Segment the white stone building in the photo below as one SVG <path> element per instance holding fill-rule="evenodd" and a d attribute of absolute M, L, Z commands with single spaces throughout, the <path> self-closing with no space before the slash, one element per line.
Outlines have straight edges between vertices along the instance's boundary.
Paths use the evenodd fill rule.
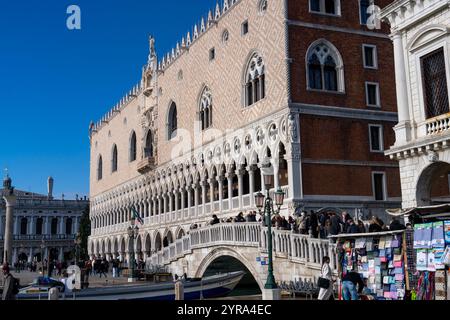
<path fill-rule="evenodd" d="M 41 258 L 62 261 L 72 258 L 75 245 L 74 241 L 79 230 L 80 220 L 82 213 L 89 207 L 89 202 L 86 198 L 73 200 L 58 199 L 54 199 L 52 193 L 53 183 L 53 179 L 49 178 L 48 186 L 49 190 L 48 195 L 44 195 L 18 190 L 14 190 L 17 199 L 14 209 L 13 238 L 13 262 L 22 261 L 30 262 L 33 261 L 41 261 Z M 3 252 L 3 248 L 5 232 L 5 214 L 6 210 L 3 198 L 0 203 L 0 252 Z M 3 189 L 0 189 L 0 194 L 3 194 Z M 0 258 L 3 259 L 3 253 Z"/>
<path fill-rule="evenodd" d="M 396 81 L 398 102 L 399 122 L 395 128 L 396 142 L 386 154 L 399 161 L 403 204 L 404 209 L 449 202 L 450 140 L 449 88 L 450 70 L 450 0 L 400 0 L 394 2 L 382 10 L 382 18 L 391 25 L 391 37 L 394 44 Z"/>

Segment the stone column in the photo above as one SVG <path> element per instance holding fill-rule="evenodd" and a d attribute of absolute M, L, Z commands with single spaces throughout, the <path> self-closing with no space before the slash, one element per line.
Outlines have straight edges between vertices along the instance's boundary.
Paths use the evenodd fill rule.
<path fill-rule="evenodd" d="M 233 180 L 234 174 L 233 172 L 229 172 L 227 173 L 228 191 L 228 195 L 229 207 L 229 211 L 232 211 L 233 207 L 232 208 L 233 190 Z"/>
<path fill-rule="evenodd" d="M 58 261 L 63 261 L 64 257 L 63 247 L 59 247 L 59 250 Z"/>
<path fill-rule="evenodd" d="M 157 214 L 156 207 L 156 203 L 157 199 L 154 195 L 153 200 L 153 215 L 156 216 Z"/>
<path fill-rule="evenodd" d="M 405 57 L 403 42 L 403 38 L 401 32 L 396 32 L 390 36 L 393 42 L 395 69 L 396 88 L 397 96 L 397 106 L 399 118 L 399 124 L 394 129 L 396 133 L 396 144 L 404 144 L 411 140 L 411 133 L 410 116 L 408 102 L 408 92 L 406 76 Z"/>
<path fill-rule="evenodd" d="M 238 177 L 238 197 L 239 209 L 242 209 L 243 207 L 243 174 L 242 170 L 236 170 L 236 173 Z"/>
<path fill-rule="evenodd" d="M 210 203 L 211 207 L 210 209 L 210 213 L 211 215 L 214 211 L 214 178 L 210 178 L 209 180 L 210 188 Z"/>
<path fill-rule="evenodd" d="M 275 192 L 280 187 L 279 178 L 279 163 L 278 159 L 274 159 L 271 161 L 274 171 L 274 186 Z"/>
<path fill-rule="evenodd" d="M 74 220 L 74 234 L 77 234 L 79 231 L 79 219 L 80 219 L 79 217 L 75 217 Z M 117 221 L 115 221 L 115 224 L 117 224 Z"/>
<path fill-rule="evenodd" d="M 59 224 L 59 233 L 60 235 L 64 234 L 64 219 L 65 221 L 64 217 L 60 217 Z"/>
<path fill-rule="evenodd" d="M 158 195 L 158 215 L 161 215 L 162 213 L 162 200 L 160 195 Z"/>
<path fill-rule="evenodd" d="M 34 225 L 35 217 L 31 216 L 29 218 L 28 235 L 32 235 L 35 234 Z"/>
<path fill-rule="evenodd" d="M 194 200 L 195 212 L 195 216 L 198 216 L 199 212 L 198 213 L 199 199 L 199 192 L 198 187 L 199 187 L 197 183 L 195 184 L 193 184 L 192 187 L 194 190 Z"/>
<path fill-rule="evenodd" d="M 252 166 L 246 167 L 249 174 L 249 186 L 250 204 L 251 208 L 253 208 L 255 207 L 254 198 L 254 167 Z"/>
<path fill-rule="evenodd" d="M 34 254 L 33 249 L 31 246 L 29 249 L 29 254 L 28 261 L 29 263 L 33 261 L 33 252 Z"/>
<path fill-rule="evenodd" d="M 14 262 L 12 254 L 13 250 L 13 230 L 14 212 L 14 208 L 16 204 L 16 197 L 11 191 L 11 194 L 5 194 L 3 197 L 6 203 L 6 224 L 5 228 L 4 247 L 4 254 L 3 261 L 9 263 L 10 265 Z M 6 188 L 5 193 L 10 191 Z M 14 252 L 17 257 L 16 249 Z M 17 221 L 16 224 L 17 226 Z"/>
<path fill-rule="evenodd" d="M 172 192 L 168 191 L 167 195 L 168 193 L 169 203 L 169 212 L 173 213 L 172 212 L 174 211 L 172 197 L 174 196 Z"/>
<path fill-rule="evenodd" d="M 205 205 L 206 203 L 206 183 L 207 183 L 206 181 L 202 181 L 201 183 L 202 193 L 202 214 L 205 215 L 206 213 Z"/>
<path fill-rule="evenodd" d="M 185 207 L 185 195 L 184 191 L 182 187 L 180 187 L 179 191 L 181 194 L 181 208 L 179 209 L 183 210 Z M 183 212 L 183 216 L 184 218 L 184 214 Z"/>
<path fill-rule="evenodd" d="M 300 154 L 296 154 L 289 151 L 285 157 L 288 167 L 288 183 L 289 187 L 288 198 L 291 199 L 303 199 L 302 179 L 301 166 L 300 158 Z"/>
<path fill-rule="evenodd" d="M 167 214 L 167 194 L 165 194 L 167 193 L 163 194 L 163 207 L 164 205 L 163 209 L 165 210 L 161 211 L 165 213 L 163 214 Z"/>
<path fill-rule="evenodd" d="M 19 235 L 20 231 L 19 233 L 19 223 L 20 217 L 16 216 L 17 217 L 13 217 L 14 222 L 13 231 L 13 235 Z M 6 226 L 8 226 L 8 222 L 6 222 Z M 5 233 L 6 235 L 6 232 Z"/>
<path fill-rule="evenodd" d="M 48 220 L 50 220 L 48 216 L 44 217 L 43 216 L 44 221 L 43 232 L 44 235 L 46 235 L 50 234 L 49 229 L 50 221 Z M 96 224 L 94 222 L 94 228 L 96 228 Z"/>
<path fill-rule="evenodd" d="M 187 195 L 188 199 L 188 211 L 190 217 L 190 212 L 192 204 L 191 201 L 192 189 L 188 186 L 186 186 Z"/>
<path fill-rule="evenodd" d="M 260 169 L 261 174 L 260 177 L 256 177 L 256 179 L 261 179 L 261 191 L 265 196 L 266 194 L 266 187 L 264 181 L 263 169 L 262 165 L 258 164 L 258 166 Z"/>
<path fill-rule="evenodd" d="M 175 210 L 177 213 L 179 209 L 180 209 L 178 205 L 178 201 L 179 195 L 177 190 L 173 190 L 173 192 L 175 200 L 174 199 L 175 205 Z"/>
<path fill-rule="evenodd" d="M 222 176 L 218 176 L 217 179 L 218 183 L 219 201 L 219 211 L 222 212 L 223 208 L 223 203 L 222 205 L 223 197 L 223 178 Z"/>

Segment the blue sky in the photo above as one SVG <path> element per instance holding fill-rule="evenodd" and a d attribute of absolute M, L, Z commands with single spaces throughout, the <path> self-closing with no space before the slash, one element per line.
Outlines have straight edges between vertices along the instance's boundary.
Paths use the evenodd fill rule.
<path fill-rule="evenodd" d="M 153 34 L 156 39 L 156 47 L 160 56 L 172 48 L 181 37 L 215 5 L 216 0 L 125 0 L 45 0 L 11 1 L 1 0 L 0 5 L 0 123 L 1 127 L 0 166 L 2 170 L 7 166 L 16 188 L 46 194 L 46 179 L 51 175 L 55 180 L 54 196 L 60 197 L 64 192 L 66 199 L 89 194 L 89 150 L 88 127 L 91 120 L 97 120 L 140 80 L 141 68 L 145 63 L 148 55 L 148 35 Z M 74 4 L 81 8 L 81 30 L 68 30 L 66 26 L 67 7 Z"/>

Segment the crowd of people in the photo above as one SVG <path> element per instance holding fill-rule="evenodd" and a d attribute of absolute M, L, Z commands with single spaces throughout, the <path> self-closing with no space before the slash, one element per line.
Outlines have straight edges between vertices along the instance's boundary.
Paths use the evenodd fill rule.
<path fill-rule="evenodd" d="M 386 225 L 383 220 L 374 215 L 371 220 L 365 222 L 360 219 L 355 219 L 345 212 L 340 215 L 334 212 L 328 212 L 302 211 L 294 216 L 285 217 L 278 214 L 273 216 L 271 220 L 272 227 L 281 230 L 289 230 L 299 234 L 308 235 L 314 238 L 320 238 L 325 239 L 331 236 L 345 233 L 349 234 L 362 233 L 369 233 L 385 231 L 401 230 L 411 226 L 409 225 L 403 225 L 398 219 L 393 218 L 390 224 Z M 242 211 L 235 217 L 231 217 L 219 219 L 217 215 L 213 215 L 209 225 L 215 225 L 221 223 L 259 222 L 266 226 L 267 224 L 265 217 L 255 211 L 250 211 L 245 216 Z M 199 228 L 197 225 L 191 229 Z"/>

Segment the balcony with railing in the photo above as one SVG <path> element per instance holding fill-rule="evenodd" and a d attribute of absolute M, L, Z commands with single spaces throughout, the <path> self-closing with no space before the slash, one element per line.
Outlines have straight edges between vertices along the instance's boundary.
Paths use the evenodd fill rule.
<path fill-rule="evenodd" d="M 429 119 L 425 122 L 426 126 L 426 136 L 441 134 L 450 132 L 450 113 L 446 114 L 440 115 L 440 116 Z"/>
<path fill-rule="evenodd" d="M 145 148 L 144 151 L 144 158 L 138 163 L 137 168 L 138 172 L 142 174 L 143 174 L 154 169 L 156 165 L 156 160 L 154 156 L 151 148 Z"/>

